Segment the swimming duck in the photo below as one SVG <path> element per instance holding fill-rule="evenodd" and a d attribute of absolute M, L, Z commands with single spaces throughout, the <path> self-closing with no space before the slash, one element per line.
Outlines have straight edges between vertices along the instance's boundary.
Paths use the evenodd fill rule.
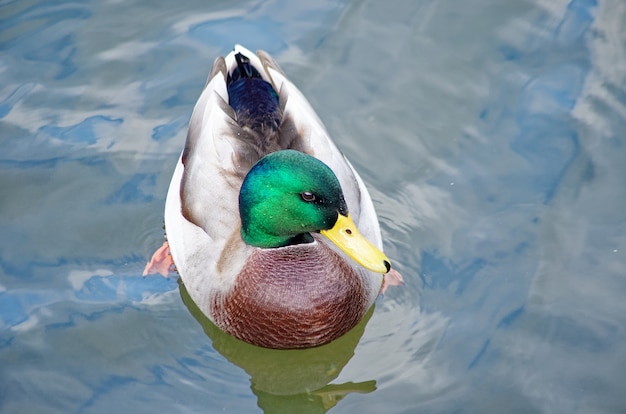
<path fill-rule="evenodd" d="M 330 138 L 324 126 L 304 96 L 286 77 L 275 61 L 264 51 L 253 53 L 238 44 L 229 55 L 217 58 L 191 117 L 185 146 L 172 178 L 165 206 L 166 243 L 155 255 L 143 274 L 158 271 L 165 274 L 172 260 L 191 298 L 202 312 L 221 329 L 239 339 L 258 346 L 281 349 L 311 347 L 332 341 L 356 326 L 388 284 L 400 284 L 402 279 L 383 252 L 379 225 L 370 196 L 361 178 Z"/>

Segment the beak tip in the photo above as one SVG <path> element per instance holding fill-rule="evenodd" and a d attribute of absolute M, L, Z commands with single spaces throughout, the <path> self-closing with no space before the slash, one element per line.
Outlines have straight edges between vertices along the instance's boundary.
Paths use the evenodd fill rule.
<path fill-rule="evenodd" d="M 384 265 L 386 269 L 386 273 L 388 273 L 391 269 L 391 265 L 389 261 L 388 260 L 384 260 Z"/>

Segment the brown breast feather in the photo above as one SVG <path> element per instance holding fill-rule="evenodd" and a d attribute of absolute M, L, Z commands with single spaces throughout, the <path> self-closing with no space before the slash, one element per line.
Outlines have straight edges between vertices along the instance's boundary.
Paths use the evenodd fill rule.
<path fill-rule="evenodd" d="M 353 268 L 347 264 L 343 258 L 322 243 L 318 242 L 313 244 L 304 244 L 276 249 L 255 249 L 237 278 L 235 285 L 228 293 L 214 297 L 210 305 L 211 318 L 221 329 L 242 340 L 260 346 L 272 348 L 298 348 L 316 346 L 329 342 L 347 332 L 359 322 L 368 309 L 367 294 L 359 277 Z"/>

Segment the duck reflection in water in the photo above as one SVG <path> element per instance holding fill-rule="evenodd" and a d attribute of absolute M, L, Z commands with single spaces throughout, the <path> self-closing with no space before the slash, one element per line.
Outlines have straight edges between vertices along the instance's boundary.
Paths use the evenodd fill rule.
<path fill-rule="evenodd" d="M 268 349 L 249 344 L 237 339 L 221 330 L 202 313 L 190 297 L 182 281 L 178 280 L 183 301 L 191 313 L 201 325 L 211 340 L 215 349 L 232 363 L 240 367 L 250 375 L 251 389 L 256 396 L 259 407 L 266 413 L 325 413 L 350 393 L 369 393 L 377 389 L 375 380 L 354 383 L 330 384 L 340 373 L 353 356 L 355 349 L 363 334 L 366 325 L 373 313 L 374 307 L 370 309 L 358 325 L 340 338 L 328 344 L 313 348 L 286 350 Z"/>

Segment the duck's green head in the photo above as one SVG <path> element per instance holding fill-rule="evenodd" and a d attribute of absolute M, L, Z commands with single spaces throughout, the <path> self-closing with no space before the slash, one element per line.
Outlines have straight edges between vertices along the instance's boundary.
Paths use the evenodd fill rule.
<path fill-rule="evenodd" d="M 338 179 L 329 167 L 319 160 L 301 152 L 292 150 L 284 150 L 270 153 L 255 164 L 244 179 L 239 196 L 239 208 L 242 225 L 241 232 L 243 240 L 249 245 L 265 248 L 275 248 L 298 243 L 313 241 L 310 232 L 319 232 L 328 238 L 347 254 L 364 267 L 376 272 L 385 273 L 390 269 L 389 259 L 362 236 L 351 219 Z"/>

